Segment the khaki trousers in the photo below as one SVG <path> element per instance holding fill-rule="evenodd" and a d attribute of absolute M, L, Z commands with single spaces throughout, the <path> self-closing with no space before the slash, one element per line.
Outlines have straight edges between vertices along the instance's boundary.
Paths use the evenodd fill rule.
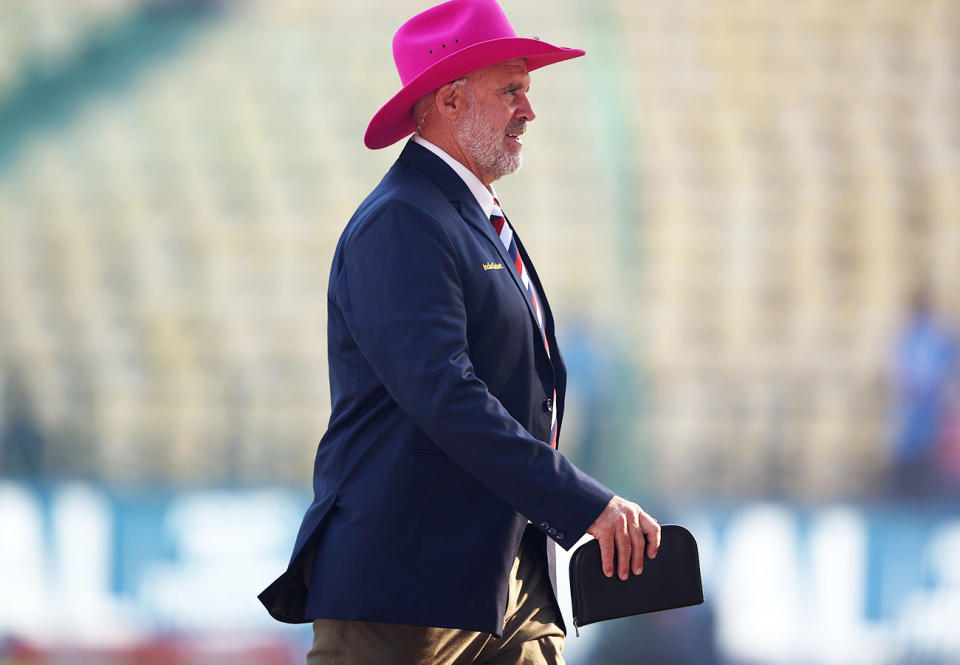
<path fill-rule="evenodd" d="M 322 619 L 313 621 L 314 643 L 306 658 L 307 665 L 565 665 L 561 655 L 564 635 L 558 624 L 545 563 L 525 538 L 512 570 L 503 637 L 496 638 L 489 634 L 464 630 L 372 622 Z"/>

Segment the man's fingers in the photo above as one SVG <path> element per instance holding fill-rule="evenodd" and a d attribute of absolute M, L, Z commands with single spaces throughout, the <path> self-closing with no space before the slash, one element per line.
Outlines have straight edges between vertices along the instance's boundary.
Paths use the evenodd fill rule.
<path fill-rule="evenodd" d="M 602 566 L 604 574 L 608 577 L 612 577 L 613 573 L 614 550 L 615 546 L 613 531 L 609 529 L 603 529 L 597 537 L 600 545 Z"/>
<path fill-rule="evenodd" d="M 644 551 L 644 536 L 639 519 L 639 515 L 633 514 L 633 522 L 630 526 L 629 532 L 632 546 L 631 566 L 634 575 L 640 575 L 643 569 Z"/>
<path fill-rule="evenodd" d="M 601 552 L 601 561 L 605 576 L 612 577 L 614 573 L 614 560 L 616 556 L 616 571 L 621 579 L 625 580 L 629 577 L 631 570 L 637 575 L 642 574 L 644 553 L 652 559 L 656 557 L 660 544 L 660 525 L 637 505 L 615 495 L 587 531 L 598 540 Z"/>
<path fill-rule="evenodd" d="M 652 559 L 656 557 L 660 546 L 661 538 L 661 527 L 657 521 L 645 513 L 643 513 L 640 518 L 641 527 L 646 537 L 647 548 L 647 556 Z"/>
<path fill-rule="evenodd" d="M 631 556 L 631 539 L 628 531 L 627 516 L 622 513 L 617 521 L 616 529 L 617 561 L 618 574 L 621 580 L 626 580 L 629 576 Z"/>

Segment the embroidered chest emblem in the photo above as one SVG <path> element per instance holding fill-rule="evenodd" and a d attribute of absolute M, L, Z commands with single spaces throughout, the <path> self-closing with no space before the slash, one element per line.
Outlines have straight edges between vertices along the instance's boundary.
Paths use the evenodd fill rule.
<path fill-rule="evenodd" d="M 504 267 L 502 263 L 497 263 L 489 262 L 483 264 L 484 271 L 493 270 L 502 270 Z"/>

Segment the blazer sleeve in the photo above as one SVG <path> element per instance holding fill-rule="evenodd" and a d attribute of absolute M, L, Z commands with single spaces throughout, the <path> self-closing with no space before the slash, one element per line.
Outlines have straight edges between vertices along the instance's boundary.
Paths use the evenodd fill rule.
<path fill-rule="evenodd" d="M 476 375 L 468 353 L 466 315 L 457 256 L 453 244 L 440 222 L 412 203 L 393 200 L 371 213 L 362 230 L 344 246 L 343 262 L 334 283 L 334 297 L 361 352 L 397 404 L 455 462 L 568 550 L 574 545 L 611 499 L 613 492 L 576 467 L 558 451 L 536 439 L 513 418 Z"/>

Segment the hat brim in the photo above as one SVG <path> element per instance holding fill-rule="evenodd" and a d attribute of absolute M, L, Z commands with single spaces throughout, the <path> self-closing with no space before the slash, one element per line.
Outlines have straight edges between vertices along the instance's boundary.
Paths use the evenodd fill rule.
<path fill-rule="evenodd" d="M 395 95 L 374 115 L 365 133 L 364 142 L 369 149 L 384 148 L 413 133 L 415 129 L 412 108 L 415 103 L 428 93 L 448 83 L 487 66 L 519 58 L 525 58 L 528 71 L 584 55 L 583 50 L 555 46 L 539 40 L 524 38 L 502 38 L 475 44 L 458 51 L 432 65 L 417 75 Z"/>

